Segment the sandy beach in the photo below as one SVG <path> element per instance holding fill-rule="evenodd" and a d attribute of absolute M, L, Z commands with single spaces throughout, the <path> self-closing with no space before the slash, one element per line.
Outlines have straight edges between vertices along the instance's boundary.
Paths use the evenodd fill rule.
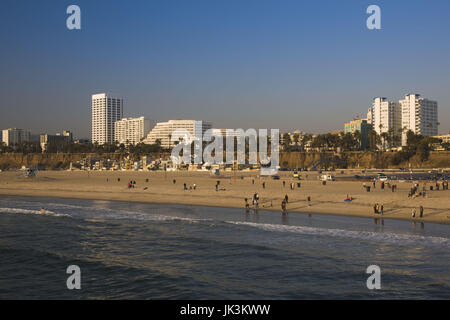
<path fill-rule="evenodd" d="M 293 178 L 291 173 L 280 171 L 281 180 L 274 180 L 269 177 L 261 178 L 255 173 L 230 174 L 219 177 L 213 176 L 208 172 L 143 172 L 121 171 L 40 171 L 37 177 L 31 178 L 22 177 L 20 172 L 0 172 L 0 195 L 36 196 L 157 203 L 171 203 L 191 205 L 243 208 L 244 213 L 245 201 L 247 197 L 250 204 L 253 193 L 259 193 L 259 206 L 260 210 L 274 210 L 279 214 L 281 210 L 281 201 L 287 193 L 289 200 L 287 208 L 289 213 L 328 214 L 392 219 L 399 219 L 450 224 L 450 190 L 428 191 L 426 197 L 407 198 L 412 182 L 404 181 L 394 182 L 398 187 L 395 193 L 389 189 L 381 190 L 379 181 L 371 193 L 364 190 L 362 181 L 339 181 L 340 174 L 336 174 L 337 181 L 329 181 L 324 186 L 318 179 L 317 174 L 308 173 L 308 179 L 299 181 Z M 424 217 L 412 219 L 410 210 L 424 206 Z M 384 216 L 374 214 L 373 207 L 376 202 L 384 205 Z M 130 181 L 136 181 L 135 188 L 127 188 Z M 310 207 L 306 201 L 308 196 L 312 197 Z M 350 202 L 345 202 L 347 195 L 354 199 Z M 216 183 L 220 180 L 219 190 L 216 192 Z M 295 189 L 291 190 L 289 185 L 295 182 Z M 301 182 L 301 187 L 297 188 L 297 182 Z M 190 189 L 196 183 L 196 190 Z M 184 190 L 185 182 L 189 190 Z M 419 182 L 421 191 L 423 182 Z M 369 181 L 365 185 L 372 185 Z"/>

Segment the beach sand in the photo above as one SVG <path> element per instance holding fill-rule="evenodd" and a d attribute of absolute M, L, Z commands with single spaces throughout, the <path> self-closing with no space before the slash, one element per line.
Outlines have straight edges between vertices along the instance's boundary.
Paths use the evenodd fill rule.
<path fill-rule="evenodd" d="M 245 205 L 244 198 L 248 198 L 250 205 L 253 194 L 258 193 L 260 198 L 258 207 L 262 210 L 274 210 L 279 214 L 281 210 L 281 202 L 285 195 L 289 196 L 288 212 L 341 215 L 380 218 L 408 219 L 409 220 L 450 224 L 450 190 L 428 191 L 426 198 L 419 197 L 412 199 L 407 196 L 413 182 L 392 182 L 398 185 L 397 193 L 389 189 L 381 190 L 379 181 L 374 191 L 366 192 L 361 181 L 339 181 L 340 174 L 336 175 L 337 181 L 328 181 L 326 185 L 322 185 L 316 174 L 308 173 L 308 179 L 299 181 L 292 178 L 292 173 L 280 172 L 281 180 L 274 180 L 270 177 L 259 178 L 256 173 L 245 172 L 218 177 L 212 175 L 208 172 L 189 172 L 185 171 L 173 172 L 88 171 L 40 171 L 37 177 L 31 178 L 21 177 L 21 172 L 0 172 L 0 195 L 36 196 L 157 203 L 165 203 L 242 208 L 243 212 Z M 411 209 L 424 206 L 424 218 L 411 218 Z M 374 214 L 373 207 L 376 202 L 384 205 L 384 216 Z M 127 187 L 128 181 L 136 181 L 136 187 L 131 189 Z M 184 183 L 189 187 L 196 183 L 196 190 L 184 190 Z M 350 202 L 345 202 L 347 195 L 355 199 Z M 295 190 L 290 189 L 290 182 L 295 182 Z M 308 206 L 306 199 L 311 196 L 311 206 Z M 219 191 L 214 187 L 220 179 Z M 297 182 L 301 182 L 301 187 L 297 189 Z M 423 183 L 421 182 L 419 190 L 421 191 Z M 266 188 L 261 187 L 264 181 Z M 369 181 L 365 185 L 372 185 Z M 285 180 L 286 186 L 282 187 Z"/>

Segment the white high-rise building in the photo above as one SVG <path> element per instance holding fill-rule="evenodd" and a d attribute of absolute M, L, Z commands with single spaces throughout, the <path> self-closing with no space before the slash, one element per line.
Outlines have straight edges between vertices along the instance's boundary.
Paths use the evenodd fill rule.
<path fill-rule="evenodd" d="M 378 97 L 374 99 L 372 107 L 368 111 L 367 118 L 367 122 L 373 126 L 373 128 L 379 135 L 385 132 L 389 132 L 394 135 L 398 135 L 401 127 L 401 122 L 402 116 L 401 114 L 402 110 L 399 103 L 388 101 L 387 98 L 382 97 Z"/>
<path fill-rule="evenodd" d="M 202 137 L 205 131 L 212 128 L 212 126 L 210 123 L 199 120 L 170 120 L 167 122 L 160 122 L 156 124 L 156 125 L 147 136 L 143 143 L 150 144 L 156 144 L 159 139 L 162 148 L 169 148 L 174 147 L 175 143 L 171 141 L 171 137 L 172 133 L 176 130 L 185 130 L 190 134 L 192 138 L 198 137 Z"/>
<path fill-rule="evenodd" d="M 136 144 L 140 142 L 145 138 L 150 131 L 152 123 L 153 122 L 149 119 L 143 116 L 138 118 L 124 118 L 120 120 L 115 122 L 115 126 L 114 141 L 120 144 Z"/>
<path fill-rule="evenodd" d="M 92 95 L 92 143 L 104 144 L 107 143 L 114 143 L 114 136 L 115 122 L 123 118 L 123 99 L 121 98 L 113 97 L 105 93 Z"/>
<path fill-rule="evenodd" d="M 29 142 L 31 139 L 31 133 L 28 131 L 22 129 L 12 128 L 8 128 L 10 129 L 2 130 L 2 141 L 8 146 L 13 146 L 17 144 L 19 144 L 23 142 Z"/>
<path fill-rule="evenodd" d="M 407 94 L 404 100 L 400 100 L 400 104 L 402 109 L 402 117 L 401 128 L 403 129 L 402 138 L 402 145 L 405 146 L 407 142 L 407 138 L 406 134 L 409 129 L 416 134 L 419 134 L 423 136 L 434 136 L 438 134 L 438 105 L 436 101 L 429 100 L 421 97 L 417 94 Z"/>

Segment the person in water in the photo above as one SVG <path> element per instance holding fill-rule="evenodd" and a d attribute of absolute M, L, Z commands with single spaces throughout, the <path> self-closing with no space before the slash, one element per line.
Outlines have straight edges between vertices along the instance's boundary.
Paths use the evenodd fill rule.
<path fill-rule="evenodd" d="M 286 202 L 284 199 L 281 204 L 282 213 L 285 214 L 286 212 Z"/>

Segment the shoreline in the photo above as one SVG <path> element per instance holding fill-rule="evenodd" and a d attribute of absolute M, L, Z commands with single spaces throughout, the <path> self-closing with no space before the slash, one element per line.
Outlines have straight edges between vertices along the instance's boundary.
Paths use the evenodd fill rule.
<path fill-rule="evenodd" d="M 0 195 L 9 196 L 38 197 L 113 201 L 140 203 L 185 205 L 242 209 L 245 213 L 245 197 L 251 204 L 251 197 L 256 191 L 260 196 L 259 210 L 272 211 L 281 214 L 281 201 L 285 194 L 289 194 L 288 213 L 315 214 L 381 219 L 390 219 L 443 224 L 450 225 L 450 190 L 444 190 L 427 193 L 427 198 L 407 199 L 407 193 L 411 185 L 407 183 L 399 183 L 399 192 L 382 191 L 378 188 L 368 194 L 362 187 L 361 182 L 351 181 L 332 181 L 323 186 L 313 177 L 309 180 L 294 180 L 286 174 L 279 180 L 249 176 L 243 178 L 223 177 L 214 177 L 200 173 L 179 172 L 170 174 L 141 172 L 91 172 L 45 171 L 35 178 L 21 178 L 12 173 L 0 173 Z M 411 208 L 418 208 L 421 204 L 425 209 L 424 218 L 411 218 Z M 384 204 L 384 214 L 374 214 L 372 206 L 375 202 Z M 300 182 L 302 187 L 292 190 L 287 186 L 292 182 Z M 183 183 L 189 185 L 196 184 L 197 190 L 183 190 Z M 347 194 L 356 199 L 349 204 L 343 201 Z M 136 188 L 128 189 L 126 183 L 136 180 Z M 312 196 L 312 206 L 308 206 L 306 196 Z M 221 181 L 219 192 L 215 190 L 216 180 Z M 272 201 L 273 207 L 262 206 Z M 281 187 L 284 180 L 287 187 Z M 267 185 L 262 188 L 262 181 Z M 255 212 L 252 207 L 249 212 Z"/>

